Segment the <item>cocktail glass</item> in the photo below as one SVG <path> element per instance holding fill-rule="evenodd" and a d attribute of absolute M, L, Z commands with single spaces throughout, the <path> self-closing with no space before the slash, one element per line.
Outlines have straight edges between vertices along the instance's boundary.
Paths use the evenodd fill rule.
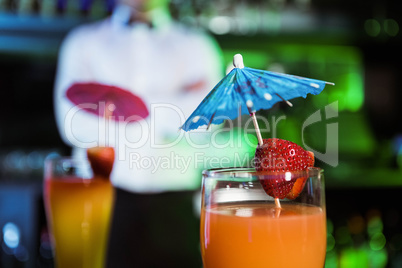
<path fill-rule="evenodd" d="M 316 168 L 310 168 L 305 171 L 277 173 L 258 173 L 252 168 L 209 169 L 203 173 L 201 222 L 200 233 L 202 257 L 205 268 L 245 268 L 269 267 L 282 268 L 296 267 L 301 268 L 323 268 L 325 263 L 326 245 L 326 215 L 323 170 Z M 281 208 L 276 207 L 274 199 L 266 194 L 259 181 L 259 177 L 265 179 L 274 179 L 279 177 L 286 179 L 305 177 L 307 179 L 303 190 L 295 200 L 280 199 Z"/>
<path fill-rule="evenodd" d="M 83 161 L 79 161 L 66 157 L 45 160 L 44 199 L 47 219 L 51 234 L 52 243 L 55 255 L 55 263 L 57 268 L 103 268 L 105 265 L 105 260 L 112 209 L 114 202 L 114 190 L 109 179 L 103 178 L 94 178 L 89 162 Z"/>

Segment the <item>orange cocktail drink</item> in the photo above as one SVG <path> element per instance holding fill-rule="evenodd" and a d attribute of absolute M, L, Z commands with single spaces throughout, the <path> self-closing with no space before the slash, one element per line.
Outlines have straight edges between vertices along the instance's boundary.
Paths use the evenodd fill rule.
<path fill-rule="evenodd" d="M 205 172 L 203 182 L 203 203 L 201 215 L 201 246 L 204 268 L 247 267 L 253 268 L 262 267 L 297 267 L 320 268 L 324 267 L 326 247 L 326 219 L 324 199 L 322 172 L 318 169 L 310 169 L 305 188 L 295 200 L 281 200 L 281 209 L 277 208 L 272 197 L 266 195 L 253 171 L 245 169 L 232 169 L 230 170 L 218 170 Z"/>
<path fill-rule="evenodd" d="M 55 253 L 56 268 L 69 268 L 73 267 L 82 268 L 100 268 L 105 267 L 105 261 L 108 237 L 114 198 L 114 190 L 110 181 L 106 178 L 94 178 L 90 172 L 85 174 L 78 170 L 83 167 L 77 167 L 72 159 L 65 158 L 52 161 L 47 166 L 44 187 L 44 196 L 47 218 L 52 236 L 52 240 Z"/>

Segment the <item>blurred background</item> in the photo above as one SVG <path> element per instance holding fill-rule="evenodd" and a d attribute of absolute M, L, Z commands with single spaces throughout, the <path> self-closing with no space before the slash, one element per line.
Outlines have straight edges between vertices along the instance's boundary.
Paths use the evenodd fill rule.
<path fill-rule="evenodd" d="M 327 267 L 402 267 L 402 211 L 399 198 L 402 188 L 402 108 L 398 101 L 402 99 L 401 69 L 402 21 L 399 2 L 395 0 L 346 1 L 341 0 L 172 0 L 170 6 L 174 18 L 183 23 L 204 29 L 213 35 L 222 49 L 225 64 L 229 65 L 235 53 L 242 53 L 246 66 L 283 72 L 334 82 L 337 86 L 327 87 L 321 95 L 293 101 L 294 109 L 281 104 L 262 114 L 271 122 L 285 115 L 286 119 L 278 122 L 276 136 L 307 145 L 324 155 L 316 164 L 326 169 L 328 228 Z M 0 0 L 0 258 L 0 267 L 53 267 L 41 195 L 43 160 L 50 155 L 63 155 L 71 153 L 59 138 L 53 113 L 53 88 L 60 44 L 67 33 L 75 26 L 108 17 L 116 4 L 110 0 Z M 312 113 L 321 117 L 312 124 L 303 125 Z M 262 136 L 272 137 L 272 130 Z M 302 137 L 299 130 L 305 127 L 305 133 Z"/>

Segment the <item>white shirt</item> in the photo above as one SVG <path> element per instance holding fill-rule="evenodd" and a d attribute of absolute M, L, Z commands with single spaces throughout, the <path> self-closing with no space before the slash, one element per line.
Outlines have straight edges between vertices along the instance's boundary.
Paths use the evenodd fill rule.
<path fill-rule="evenodd" d="M 111 179 L 116 186 L 135 192 L 157 192 L 175 190 L 195 189 L 199 187 L 202 165 L 202 160 L 196 159 L 194 155 L 204 151 L 189 145 L 192 141 L 185 138 L 184 133 L 178 129 L 207 94 L 222 77 L 222 68 L 220 50 L 211 38 L 201 32 L 188 29 L 173 23 L 156 28 L 151 28 L 143 24 L 125 25 L 112 17 L 92 24 L 81 26 L 71 32 L 64 41 L 60 51 L 54 98 L 56 119 L 62 139 L 73 148 L 73 156 L 85 158 L 86 148 L 100 145 L 116 147 L 116 158 Z M 144 120 L 130 124 L 114 121 L 106 121 L 102 118 L 79 109 L 66 97 L 66 91 L 73 83 L 93 82 L 120 87 L 130 91 L 141 98 L 148 108 L 150 116 Z M 191 85 L 200 81 L 206 82 L 201 90 L 191 91 L 185 90 Z"/>

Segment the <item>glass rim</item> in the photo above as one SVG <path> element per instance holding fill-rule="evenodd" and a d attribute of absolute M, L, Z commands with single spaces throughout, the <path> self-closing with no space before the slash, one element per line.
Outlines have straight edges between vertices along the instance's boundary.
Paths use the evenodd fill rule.
<path fill-rule="evenodd" d="M 87 162 L 89 163 L 88 159 L 84 158 L 78 158 L 71 156 L 52 156 L 45 159 L 45 161 L 51 162 L 55 162 L 55 161 L 59 162 L 63 161 L 80 162 Z"/>
<path fill-rule="evenodd" d="M 45 166 L 54 165 L 60 165 L 64 163 L 67 163 L 75 167 L 80 168 L 89 168 L 91 165 L 88 159 L 84 158 L 76 158 L 72 156 L 55 156 L 47 158 L 46 158 L 44 162 Z"/>
<path fill-rule="evenodd" d="M 84 158 L 76 158 L 72 156 L 54 156 L 45 159 L 44 164 L 44 180 L 53 179 L 66 179 L 74 176 L 79 177 L 86 180 L 94 178 L 93 173 L 91 165 L 88 159 Z M 71 169 L 69 168 L 73 168 L 75 170 L 71 174 L 67 172 Z"/>
<path fill-rule="evenodd" d="M 324 171 L 322 168 L 316 167 L 310 167 L 305 170 L 299 171 L 288 171 L 280 172 L 266 171 L 262 171 L 258 172 L 252 167 L 228 167 L 226 168 L 219 168 L 207 169 L 202 172 L 203 178 L 223 179 L 227 179 L 231 180 L 236 179 L 240 179 L 253 178 L 259 176 L 285 176 L 290 173 L 292 177 L 302 177 L 307 176 L 312 177 L 322 175 Z"/>

